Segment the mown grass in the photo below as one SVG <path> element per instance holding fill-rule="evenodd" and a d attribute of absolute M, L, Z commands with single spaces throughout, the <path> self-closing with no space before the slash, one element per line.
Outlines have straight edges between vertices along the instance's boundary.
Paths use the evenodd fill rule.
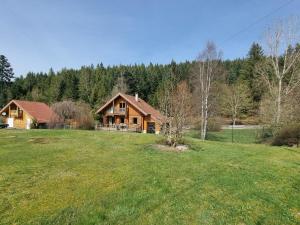
<path fill-rule="evenodd" d="M 153 148 L 152 144 L 159 138 L 154 135 L 124 133 L 84 131 L 42 130 L 23 131 L 13 130 L 2 130 L 0 134 L 0 224 L 7 224 L 300 224 L 300 150 L 293 148 L 281 148 L 255 144 L 234 144 L 223 142 L 209 141 L 203 142 L 188 136 L 186 141 L 191 145 L 193 150 L 184 153 L 164 152 Z"/>
<path fill-rule="evenodd" d="M 230 129 L 226 129 L 216 132 L 208 132 L 207 135 L 207 140 L 213 141 L 224 142 L 232 142 L 233 139 L 233 143 L 243 143 L 245 144 L 256 143 L 260 141 L 259 137 L 261 133 L 261 130 L 255 129 L 234 129 L 233 131 Z M 200 139 L 200 131 L 196 130 L 191 130 L 186 133 L 186 136 Z M 233 132 L 233 137 L 232 135 Z"/>

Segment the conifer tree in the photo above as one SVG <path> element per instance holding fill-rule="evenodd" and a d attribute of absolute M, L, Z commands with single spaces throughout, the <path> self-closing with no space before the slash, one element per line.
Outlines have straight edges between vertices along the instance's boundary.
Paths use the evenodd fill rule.
<path fill-rule="evenodd" d="M 10 64 L 7 59 L 4 55 L 0 55 L 0 108 L 6 103 L 7 99 L 7 88 L 14 76 L 13 70 Z"/>
<path fill-rule="evenodd" d="M 7 59 L 4 55 L 0 55 L 0 81 L 1 83 L 6 84 L 10 83 L 14 76 L 13 70 L 10 64 Z"/>

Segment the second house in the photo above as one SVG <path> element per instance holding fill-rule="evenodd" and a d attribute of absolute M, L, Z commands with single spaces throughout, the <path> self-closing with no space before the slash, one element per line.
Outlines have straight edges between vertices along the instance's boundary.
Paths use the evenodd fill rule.
<path fill-rule="evenodd" d="M 119 93 L 111 99 L 98 109 L 96 113 L 100 115 L 100 120 L 103 127 L 114 128 L 120 128 L 131 130 L 141 131 L 145 133 L 159 133 L 164 122 L 164 117 L 162 114 L 136 95 L 132 96 L 123 93 Z"/>

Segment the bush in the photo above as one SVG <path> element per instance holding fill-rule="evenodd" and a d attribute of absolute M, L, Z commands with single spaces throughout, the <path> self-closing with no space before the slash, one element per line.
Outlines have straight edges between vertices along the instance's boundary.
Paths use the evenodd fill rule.
<path fill-rule="evenodd" d="M 210 131 L 221 131 L 222 125 L 222 120 L 219 118 L 210 118 L 208 121 L 207 130 Z"/>
<path fill-rule="evenodd" d="M 211 132 L 216 131 L 214 132 L 218 131 L 221 131 L 223 123 L 221 119 L 216 117 L 212 118 L 211 117 L 208 121 L 207 127 L 207 131 L 213 131 Z M 201 121 L 197 121 L 193 124 L 195 124 L 193 128 L 200 131 L 201 129 Z"/>
<path fill-rule="evenodd" d="M 91 110 L 88 104 L 84 103 L 77 103 L 77 113 L 75 117 L 75 119 L 78 123 L 78 128 L 81 129 L 85 129 L 89 130 L 94 129 L 95 123 Z"/>
<path fill-rule="evenodd" d="M 257 143 L 264 143 L 269 144 L 273 142 L 274 133 L 273 132 L 272 127 L 267 127 L 263 126 L 262 129 L 257 130 L 256 135 Z"/>
<path fill-rule="evenodd" d="M 62 101 L 64 102 L 59 102 L 52 105 L 52 109 L 55 113 L 55 114 L 51 119 L 51 120 L 49 124 L 49 128 L 61 128 L 66 127 L 84 129 L 94 129 L 94 120 L 91 109 L 90 108 L 88 104 L 84 103 L 75 102 L 69 101 Z"/>
<path fill-rule="evenodd" d="M 33 122 L 30 124 L 30 129 L 38 129 L 38 123 L 36 119 L 35 118 L 31 121 Z"/>
<path fill-rule="evenodd" d="M 272 145 L 279 146 L 285 145 L 290 146 L 297 145 L 297 147 L 299 147 L 300 141 L 300 124 L 296 125 L 282 128 L 275 137 L 272 143 Z"/>

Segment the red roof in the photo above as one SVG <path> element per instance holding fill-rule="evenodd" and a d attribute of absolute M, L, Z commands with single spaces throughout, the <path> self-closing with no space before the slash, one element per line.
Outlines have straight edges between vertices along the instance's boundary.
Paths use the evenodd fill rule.
<path fill-rule="evenodd" d="M 98 113 L 104 109 L 107 106 L 115 99 L 120 96 L 122 97 L 129 102 L 129 103 L 143 114 L 146 116 L 150 114 L 153 119 L 160 121 L 158 122 L 162 122 L 164 121 L 164 117 L 159 111 L 155 109 L 150 105 L 140 98 L 138 98 L 138 101 L 136 101 L 135 96 L 133 96 L 121 93 L 118 93 L 117 95 L 110 100 L 99 109 L 97 110 L 97 114 Z"/>
<path fill-rule="evenodd" d="M 36 102 L 19 100 L 13 100 L 5 106 L 0 112 L 1 114 L 11 103 L 15 103 L 18 107 L 22 109 L 32 117 L 37 120 L 38 123 L 47 123 L 51 120 L 50 119 L 54 114 L 54 113 L 49 106 L 44 103 L 40 102 Z"/>

